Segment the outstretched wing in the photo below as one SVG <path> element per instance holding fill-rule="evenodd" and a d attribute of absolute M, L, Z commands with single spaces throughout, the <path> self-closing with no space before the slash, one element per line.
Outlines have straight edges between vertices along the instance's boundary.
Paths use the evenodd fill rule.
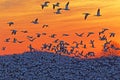
<path fill-rule="evenodd" d="M 97 15 L 100 15 L 100 9 L 97 10 Z"/>
<path fill-rule="evenodd" d="M 54 4 L 53 4 L 53 8 L 54 10 L 56 5 Z"/>
<path fill-rule="evenodd" d="M 35 21 L 36 23 L 38 20 L 38 18 L 36 18 Z"/>
<path fill-rule="evenodd" d="M 67 8 L 69 6 L 69 2 L 67 2 L 66 4 Z"/>
<path fill-rule="evenodd" d="M 41 5 L 42 9 L 44 9 L 44 5 Z"/>
<path fill-rule="evenodd" d="M 69 2 L 67 2 L 65 6 L 65 10 L 69 10 L 68 6 L 69 8 Z"/>

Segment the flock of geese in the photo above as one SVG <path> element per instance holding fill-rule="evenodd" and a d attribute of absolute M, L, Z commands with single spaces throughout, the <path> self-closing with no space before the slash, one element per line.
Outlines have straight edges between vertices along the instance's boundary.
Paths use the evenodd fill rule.
<path fill-rule="evenodd" d="M 65 8 L 57 8 L 57 11 L 53 13 L 60 14 L 61 14 L 61 10 L 70 10 L 69 5 L 70 2 L 67 2 L 65 6 Z M 42 4 L 41 5 L 42 9 L 44 9 L 44 8 L 49 6 L 47 5 L 51 2 L 47 1 Z M 53 9 L 56 9 L 56 7 L 60 7 L 60 3 L 58 2 L 54 4 L 53 5 Z M 87 20 L 87 19 L 90 14 L 90 13 L 87 12 L 82 14 L 86 15 L 84 17 L 85 20 Z M 96 12 L 95 16 L 101 16 L 101 13 L 99 8 L 98 7 L 97 14 Z M 39 24 L 38 19 L 37 17 L 35 20 L 30 23 Z M 9 26 L 15 25 L 14 24 L 14 22 L 10 21 L 12 22 L 8 22 Z M 49 26 L 46 24 L 42 26 L 44 27 L 42 28 L 47 27 Z"/>
<path fill-rule="evenodd" d="M 54 51 L 56 53 L 61 53 L 71 55 L 69 54 L 75 53 L 75 56 L 79 56 L 77 55 L 76 54 L 78 53 L 80 58 L 82 56 L 86 57 L 91 56 L 95 56 L 95 53 L 93 52 L 88 52 L 87 54 L 83 55 L 84 51 L 82 50 L 83 51 L 76 50 L 75 52 L 75 49 L 78 49 L 81 45 L 82 47 L 82 48 L 86 49 L 88 47 L 87 44 L 85 44 L 83 40 L 79 41 L 80 42 L 75 41 L 74 40 L 72 44 L 75 46 L 71 46 L 70 43 L 67 42 L 63 40 L 57 39 L 55 38 L 57 38 L 57 34 L 54 33 L 54 34 L 49 35 L 50 38 L 54 38 L 55 39 L 54 41 L 50 43 L 46 43 L 42 44 L 42 46 L 40 50 L 45 50 Z M 102 31 L 98 32 L 99 40 L 101 41 L 105 41 L 104 45 L 103 46 L 103 51 L 106 52 L 110 49 L 112 48 L 112 49 L 116 50 L 120 50 L 120 48 L 116 47 L 114 46 L 116 45 L 111 44 L 112 41 L 110 40 L 109 42 L 108 39 L 105 34 L 105 32 L 109 30 L 110 29 L 104 28 L 103 27 Z M 60 3 L 58 2 L 54 4 L 53 5 L 53 9 L 56 9 L 57 7 L 57 11 L 54 13 L 58 14 L 62 14 L 61 13 L 60 11 L 63 10 L 70 10 L 69 5 L 70 2 L 67 2 L 64 8 L 58 8 L 60 7 Z M 27 35 L 26 37 L 30 42 L 34 42 L 35 39 L 36 41 L 36 39 L 41 37 L 42 36 L 47 36 L 47 33 L 46 32 L 40 33 L 39 32 L 35 34 L 37 35 L 35 36 L 31 36 Z M 14 43 L 22 43 L 26 41 L 22 40 L 19 40 L 16 38 L 7 38 L 3 41 L 7 43 L 12 41 Z M 91 37 L 89 36 L 96 34 L 93 32 L 88 32 L 87 35 L 85 35 L 84 31 L 83 33 L 74 33 L 74 35 L 82 38 L 84 35 L 87 37 Z M 42 10 L 49 6 L 49 3 L 51 2 L 48 1 L 44 2 L 41 6 Z M 95 48 L 95 40 L 89 40 L 89 44 L 91 44 L 91 48 Z M 30 52 L 35 51 L 37 50 L 31 45 L 33 44 L 29 44 L 28 49 L 29 47 Z M 9 30 L 11 31 L 11 35 L 17 35 L 18 30 L 14 29 L 13 30 Z M 32 24 L 39 24 L 38 18 L 34 19 L 36 20 L 31 21 Z M 109 37 L 115 37 L 116 34 L 114 32 L 110 32 L 112 33 L 109 33 Z M 86 20 L 87 18 L 90 14 L 91 13 L 82 13 L 85 15 L 84 19 Z M 15 23 L 12 21 L 8 22 L 7 24 L 10 26 L 14 25 Z M 100 8 L 99 10 L 98 8 L 97 13 L 95 16 L 101 16 L 100 12 Z M 50 26 L 48 24 L 44 24 L 42 27 L 42 28 L 46 28 Z M 61 35 L 64 37 L 70 36 L 70 34 L 67 34 L 65 33 Z M 21 30 L 23 31 L 19 31 L 25 34 L 29 32 L 26 30 Z M 7 47 L 5 45 L 4 47 L 3 45 L 2 50 L 5 51 Z M 107 45 L 109 44 L 110 46 Z"/>
<path fill-rule="evenodd" d="M 74 33 L 74 37 L 75 36 L 80 38 L 80 41 L 79 42 L 75 41 L 74 41 L 71 43 L 68 42 L 60 39 L 58 37 L 57 39 L 57 34 L 54 33 L 49 35 L 45 32 L 41 33 L 37 32 L 39 33 L 36 33 L 36 36 L 31 36 L 27 35 L 26 38 L 27 39 L 31 42 L 35 42 L 33 41 L 42 37 L 40 36 L 45 36 L 53 39 L 53 41 L 52 42 L 44 43 L 42 45 L 40 49 L 38 50 L 43 51 L 48 51 L 52 52 L 51 51 L 58 54 L 65 54 L 69 55 L 73 54 L 77 57 L 82 58 L 80 57 L 88 58 L 90 56 L 95 56 L 95 52 L 92 52 L 84 53 L 84 49 L 91 48 L 96 48 L 95 43 L 96 38 L 95 40 L 93 39 L 89 40 L 88 38 L 88 42 L 90 43 L 83 42 L 85 41 L 81 39 L 84 37 L 84 38 L 93 37 L 92 35 L 93 35 L 97 34 L 93 32 L 88 32 L 87 34 L 83 32 L 81 33 Z M 120 48 L 116 47 L 113 43 L 112 45 L 112 40 L 108 40 L 108 39 L 113 37 L 114 38 L 116 34 L 117 33 L 111 32 L 110 31 L 109 36 L 107 35 L 106 37 L 105 32 L 106 32 L 110 29 L 104 28 L 102 30 L 98 32 L 98 38 L 100 41 L 104 41 L 103 47 L 103 51 L 106 52 L 107 52 L 111 49 L 118 50 L 120 50 Z M 16 43 L 20 43 L 20 44 L 27 41 L 23 40 L 19 40 L 16 38 L 7 38 L 3 41 L 7 43 L 9 42 Z M 29 48 L 30 52 L 38 51 L 31 45 L 33 44 L 30 44 L 26 47 Z M 12 31 L 11 34 L 12 35 L 17 35 L 17 30 L 10 30 Z M 70 34 L 64 33 L 60 36 L 68 38 L 66 37 L 70 36 Z M 26 30 L 22 30 L 24 31 L 19 31 L 25 34 L 29 32 Z M 3 46 L 2 49 L 3 51 L 6 50 L 7 47 Z"/>
<path fill-rule="evenodd" d="M 56 12 L 53 13 L 57 14 L 61 14 L 61 10 L 66 10 L 66 11 L 70 10 L 69 6 L 70 2 L 68 2 L 66 3 L 64 8 L 62 8 L 60 7 L 60 3 L 58 2 L 53 4 L 53 9 L 56 9 Z M 50 2 L 48 1 L 44 2 L 41 6 L 43 10 L 45 7 L 48 7 Z M 85 15 L 84 18 L 86 20 L 90 14 L 90 13 L 87 12 L 82 14 Z M 100 9 L 98 7 L 97 14 L 96 12 L 95 16 L 101 16 Z M 58 7 L 57 9 L 55 8 Z"/>

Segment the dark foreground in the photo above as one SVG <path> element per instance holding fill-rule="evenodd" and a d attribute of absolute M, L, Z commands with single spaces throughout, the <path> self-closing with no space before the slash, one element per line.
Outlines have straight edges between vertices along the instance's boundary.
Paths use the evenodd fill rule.
<path fill-rule="evenodd" d="M 1 56 L 0 59 L 0 80 L 120 80 L 120 57 L 115 56 L 109 57 L 102 57 L 99 59 L 91 59 L 81 60 L 64 56 L 52 54 L 52 53 L 35 52 L 36 53 L 26 53 L 17 55 L 5 56 Z"/>

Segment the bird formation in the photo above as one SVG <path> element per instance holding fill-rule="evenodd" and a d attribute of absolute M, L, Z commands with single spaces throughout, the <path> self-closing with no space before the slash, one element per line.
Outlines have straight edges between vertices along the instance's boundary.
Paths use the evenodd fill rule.
<path fill-rule="evenodd" d="M 42 51 L 47 50 L 52 51 L 58 54 L 58 53 L 62 54 L 61 53 L 70 55 L 71 54 L 75 54 L 75 56 L 78 56 L 77 53 L 78 55 L 79 53 L 79 57 L 83 57 L 82 56 L 87 58 L 89 56 L 95 56 L 95 52 L 88 52 L 87 54 L 83 55 L 84 51 L 83 52 L 82 47 L 84 49 L 91 48 L 89 47 L 94 48 L 95 48 L 95 40 L 89 40 L 89 43 L 86 43 L 82 40 L 78 41 L 80 42 L 74 41 L 73 42 L 71 46 L 70 43 L 67 42 L 63 40 L 57 39 L 55 38 L 57 38 L 57 34 L 54 34 L 56 33 L 47 36 L 47 34 L 45 33 L 36 33 L 36 36 L 29 36 L 31 35 L 26 36 L 26 39 L 30 41 L 31 42 L 35 42 L 33 41 L 45 35 L 46 37 L 53 38 L 54 40 L 53 42 L 49 43 L 44 43 L 41 48 Z M 108 41 L 108 37 L 107 39 L 108 36 L 105 35 L 105 32 L 110 29 L 103 29 L 102 31 L 98 32 L 98 37 L 100 41 L 104 41 L 105 43 L 103 45 L 103 51 L 106 52 L 111 48 L 112 49 L 116 50 L 120 50 L 120 48 L 117 47 L 112 44 L 111 45 L 112 40 Z M 77 36 L 81 38 L 84 37 L 91 37 L 91 35 L 94 35 L 94 32 L 88 32 L 87 34 L 85 33 L 74 33 L 74 36 Z M 24 40 L 19 40 L 16 38 L 6 38 L 5 41 L 6 42 L 18 43 L 22 43 L 26 41 Z M 20 31 L 16 30 L 10 30 L 12 31 L 11 35 L 17 35 L 16 32 L 23 32 L 23 34 L 28 33 L 28 31 L 27 30 L 23 31 L 25 30 Z M 32 45 L 31 43 L 28 47 L 31 50 L 29 51 L 34 51 L 36 50 Z M 115 33 L 113 32 L 112 32 L 109 34 L 109 38 L 114 37 L 115 37 Z M 70 34 L 65 34 L 65 33 L 60 36 L 65 37 L 70 36 Z M 6 48 L 8 47 L 4 46 L 3 45 L 2 50 L 6 50 Z M 110 48 L 109 46 L 108 48 L 108 44 L 111 44 Z M 92 46 L 90 46 L 86 45 L 88 44 Z M 82 50 L 82 52 L 80 51 L 79 50 L 79 49 Z M 77 50 L 77 51 L 74 50 L 78 49 Z"/>
<path fill-rule="evenodd" d="M 7 38 L 3 41 L 7 43 L 9 42 L 16 43 L 17 43 L 21 44 L 27 41 L 28 39 L 29 42 L 33 42 L 37 39 L 41 38 L 41 36 L 45 36 L 53 39 L 53 41 L 49 43 L 43 43 L 40 50 L 42 51 L 46 50 L 44 51 L 48 51 L 52 52 L 51 51 L 58 54 L 65 54 L 69 55 L 74 54 L 74 56 L 82 58 L 81 57 L 87 58 L 89 57 L 93 57 L 95 56 L 95 52 L 93 52 L 95 51 L 86 53 L 85 54 L 84 49 L 91 48 L 96 48 L 95 44 L 95 40 L 94 39 L 88 40 L 89 43 L 84 42 L 84 40 L 81 40 L 83 36 L 85 38 L 92 37 L 96 34 L 93 32 L 83 33 L 85 32 L 78 33 L 74 33 L 74 37 L 75 36 L 80 38 L 80 41 L 79 42 L 75 41 L 72 42 L 72 44 L 67 42 L 63 40 L 61 40 L 58 38 L 57 37 L 58 35 L 54 33 L 49 35 L 48 36 L 46 32 L 41 33 L 39 32 L 35 33 L 36 36 L 33 36 L 26 34 L 29 33 L 27 30 L 21 30 L 21 31 L 13 29 L 14 30 L 9 30 L 11 31 L 11 35 L 15 36 L 16 34 L 17 36 L 17 32 L 22 32 L 22 33 L 27 35 L 26 38 L 27 40 L 19 40 L 16 38 Z M 110 32 L 108 37 L 108 34 L 107 36 L 105 32 L 106 32 L 110 29 L 104 28 L 102 30 L 98 32 L 98 38 L 100 41 L 104 41 L 103 47 L 103 51 L 106 52 L 107 52 L 111 49 L 118 50 L 120 50 L 120 48 L 116 47 L 113 43 L 112 45 L 112 40 L 108 40 L 108 39 L 113 37 L 114 39 L 115 35 L 115 32 Z M 30 52 L 35 51 L 37 50 L 31 45 L 33 44 L 29 44 L 28 49 L 29 47 Z M 66 33 L 64 33 L 60 36 L 65 37 L 70 36 L 70 34 Z M 1 50 L 5 51 L 7 48 L 7 46 L 3 46 Z M 49 25 L 43 25 L 46 27 Z M 37 21 L 36 19 L 35 22 Z"/>
<path fill-rule="evenodd" d="M 88 47 L 92 48 L 96 48 L 95 44 L 95 40 L 88 40 L 89 43 L 86 43 L 82 40 L 78 41 L 80 42 L 74 41 L 73 42 L 71 46 L 70 43 L 67 42 L 63 40 L 57 39 L 56 39 L 58 35 L 55 33 L 50 34 L 52 35 L 47 35 L 47 33 L 45 32 L 42 33 L 38 32 L 35 33 L 36 36 L 32 36 L 28 35 L 29 31 L 25 30 L 20 31 L 15 29 L 11 29 L 13 30 L 9 30 L 11 31 L 11 35 L 16 36 L 18 32 L 22 32 L 23 34 L 27 34 L 26 39 L 31 42 L 33 42 L 37 39 L 41 38 L 41 36 L 46 36 L 50 38 L 54 39 L 53 42 L 49 43 L 43 43 L 42 48 L 41 46 L 41 50 L 45 50 L 52 51 L 58 54 L 69 54 L 67 55 L 73 54 L 78 57 L 78 56 L 80 57 L 84 57 L 86 58 L 90 56 L 95 56 L 95 52 L 89 52 L 85 54 L 83 54 L 84 52 L 85 51 L 81 49 L 87 49 Z M 108 53 L 109 49 L 120 50 L 120 48 L 116 47 L 115 45 L 111 44 L 111 40 L 109 41 L 108 42 L 108 37 L 104 34 L 110 29 L 104 28 L 103 27 L 102 31 L 98 32 L 98 37 L 100 41 L 105 41 L 105 43 L 103 45 L 103 51 Z M 69 11 L 70 10 L 69 6 L 70 2 L 68 1 L 65 5 L 64 7 L 60 7 L 60 3 L 58 2 L 53 4 L 52 7 L 52 8 L 57 11 L 55 12 L 53 13 L 60 14 L 61 14 L 61 10 Z M 7 42 L 18 43 L 23 44 L 21 43 L 26 42 L 26 40 L 19 40 L 16 38 L 9 38 L 11 37 L 4 39 L 4 42 L 9 43 Z M 80 33 L 74 33 L 75 36 L 82 38 L 82 37 L 86 37 L 86 38 L 90 37 L 96 33 L 92 32 L 88 32 L 86 36 L 86 33 L 82 32 Z M 42 10 L 48 7 L 50 3 L 51 2 L 47 1 L 42 4 L 41 5 Z M 39 24 L 39 20 L 40 19 L 36 18 L 30 22 L 32 23 L 30 24 L 35 24 L 33 25 Z M 30 44 L 26 47 L 29 48 L 30 52 L 37 50 L 31 45 L 33 44 Z M 84 16 L 84 20 L 87 20 L 88 16 L 92 14 L 89 13 L 87 12 L 82 14 L 86 15 Z M 116 33 L 112 32 L 110 33 L 109 34 L 109 38 L 114 37 L 115 37 Z M 98 7 L 97 14 L 96 12 L 95 16 L 101 16 L 101 13 L 99 8 Z M 16 24 L 12 21 L 11 21 L 7 23 L 10 27 L 11 26 Z M 70 36 L 70 34 L 67 34 L 65 33 L 60 36 L 65 37 Z M 43 24 L 42 28 L 46 28 L 50 26 L 47 24 Z M 1 50 L 5 51 L 8 48 L 5 46 L 3 46 Z M 88 46 L 88 44 L 90 45 L 92 46 Z M 108 44 L 110 45 L 108 48 Z M 78 50 L 80 47 L 80 51 Z"/>
<path fill-rule="evenodd" d="M 54 10 L 55 8 L 56 10 L 57 11 L 53 13 L 57 14 L 61 14 L 61 10 L 66 10 L 66 11 L 70 10 L 69 6 L 70 2 L 68 1 L 65 5 L 64 7 L 60 7 L 60 3 L 59 2 L 55 3 L 52 5 Z M 48 1 L 45 2 L 41 5 L 42 9 L 42 10 L 46 7 L 48 7 L 50 2 Z M 95 15 L 95 16 L 99 16 L 97 17 L 102 16 L 101 14 L 101 12 L 99 7 Z M 84 20 L 88 20 L 87 19 L 90 14 L 91 13 L 89 13 L 87 12 L 82 14 L 85 15 L 84 18 Z M 56 8 L 57 6 L 57 10 Z"/>
<path fill-rule="evenodd" d="M 69 6 L 69 2 L 68 1 L 65 5 L 65 7 L 60 7 L 60 3 L 58 2 L 55 3 L 51 6 L 53 7 L 51 8 L 56 9 L 56 12 L 53 13 L 57 14 L 61 14 L 61 10 L 70 10 Z M 46 1 L 42 4 L 41 5 L 42 10 L 46 7 L 48 7 L 50 2 L 48 1 Z M 57 6 L 57 9 L 56 8 Z"/>

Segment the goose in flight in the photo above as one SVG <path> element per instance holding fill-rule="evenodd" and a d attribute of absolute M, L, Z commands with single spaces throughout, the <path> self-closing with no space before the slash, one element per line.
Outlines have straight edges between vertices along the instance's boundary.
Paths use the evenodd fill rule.
<path fill-rule="evenodd" d="M 80 44 L 81 45 L 83 45 L 83 41 L 81 39 Z"/>
<path fill-rule="evenodd" d="M 111 48 L 115 50 L 120 50 L 120 48 L 116 47 L 115 47 L 112 43 Z"/>
<path fill-rule="evenodd" d="M 27 33 L 29 32 L 27 30 L 24 30 L 20 32 Z"/>
<path fill-rule="evenodd" d="M 39 24 L 38 19 L 37 17 L 35 20 L 30 23 L 36 24 Z"/>
<path fill-rule="evenodd" d="M 85 48 L 86 50 L 87 47 L 86 43 L 85 45 L 84 43 L 83 48 Z"/>
<path fill-rule="evenodd" d="M 28 47 L 30 51 L 31 52 L 36 50 L 32 47 L 31 43 Z"/>
<path fill-rule="evenodd" d="M 87 20 L 87 17 L 91 14 L 89 13 L 82 13 L 86 16 L 84 16 L 84 20 Z"/>
<path fill-rule="evenodd" d="M 59 39 L 57 39 L 53 41 L 54 43 L 58 43 Z"/>
<path fill-rule="evenodd" d="M 100 7 L 97 11 L 97 14 L 94 16 L 101 16 L 100 9 Z"/>
<path fill-rule="evenodd" d="M 93 32 L 88 32 L 87 38 L 88 37 L 93 34 L 95 33 Z"/>
<path fill-rule="evenodd" d="M 75 33 L 77 36 L 82 37 L 84 33 L 79 33 L 81 34 Z"/>
<path fill-rule="evenodd" d="M 58 2 L 55 4 L 53 4 L 53 9 L 56 9 L 54 8 L 59 7 L 60 3 Z"/>
<path fill-rule="evenodd" d="M 61 36 L 69 36 L 69 34 L 64 34 Z"/>
<path fill-rule="evenodd" d="M 3 52 L 5 49 L 6 51 L 6 47 L 2 47 Z"/>
<path fill-rule="evenodd" d="M 84 53 L 83 49 L 78 55 L 79 58 L 80 56 L 80 59 L 83 55 L 83 51 Z"/>
<path fill-rule="evenodd" d="M 33 42 L 36 38 L 28 38 L 29 41 Z"/>
<path fill-rule="evenodd" d="M 61 14 L 61 12 L 59 12 L 63 9 L 62 8 L 58 8 L 56 12 L 53 13 L 57 14 Z"/>
<path fill-rule="evenodd" d="M 95 56 L 95 53 L 93 52 L 89 52 L 88 51 L 87 56 Z"/>
<path fill-rule="evenodd" d="M 69 7 L 69 2 L 67 2 L 65 6 L 64 10 L 70 10 Z"/>
<path fill-rule="evenodd" d="M 17 41 L 17 39 L 15 37 L 13 40 L 13 43 L 16 43 Z"/>
<path fill-rule="evenodd" d="M 75 41 L 74 40 L 72 44 L 75 44 L 75 48 L 78 48 L 79 47 L 79 43 Z"/>
<path fill-rule="evenodd" d="M 16 35 L 17 31 L 18 30 L 10 30 L 13 32 L 10 34 L 15 35 Z"/>
<path fill-rule="evenodd" d="M 27 38 L 33 38 L 33 36 L 27 36 Z"/>
<path fill-rule="evenodd" d="M 18 43 L 23 43 L 25 41 L 19 41 L 17 40 Z"/>
<path fill-rule="evenodd" d="M 90 47 L 95 48 L 94 44 L 94 40 L 90 40 L 90 44 L 93 46 Z"/>
<path fill-rule="evenodd" d="M 9 26 L 15 25 L 14 24 L 14 22 L 10 22 L 6 23 L 10 25 Z"/>
<path fill-rule="evenodd" d="M 104 41 L 102 40 L 107 40 L 107 38 L 104 34 L 101 38 L 101 36 L 99 36 L 99 40 Z"/>
<path fill-rule="evenodd" d="M 53 34 L 49 37 L 54 38 L 56 37 L 56 34 Z"/>
<path fill-rule="evenodd" d="M 110 30 L 107 28 L 103 28 L 102 31 L 99 32 L 99 35 L 104 34 L 105 31 Z"/>
<path fill-rule="evenodd" d="M 38 38 L 39 37 L 42 35 L 40 33 L 36 33 Z"/>
<path fill-rule="evenodd" d="M 45 24 L 41 27 L 43 28 L 48 27 L 48 24 Z"/>
<path fill-rule="evenodd" d="M 44 2 L 41 6 L 43 10 L 45 8 L 43 7 L 48 7 L 48 3 L 49 3 L 51 2 L 48 1 Z"/>
<path fill-rule="evenodd" d="M 4 40 L 6 41 L 4 42 L 10 42 L 10 38 L 8 38 Z"/>
<path fill-rule="evenodd" d="M 48 34 L 44 32 L 43 34 L 42 32 L 42 35 L 46 35 Z"/>
<path fill-rule="evenodd" d="M 110 35 L 110 37 L 115 37 L 115 33 L 113 32 L 111 32 Z"/>

